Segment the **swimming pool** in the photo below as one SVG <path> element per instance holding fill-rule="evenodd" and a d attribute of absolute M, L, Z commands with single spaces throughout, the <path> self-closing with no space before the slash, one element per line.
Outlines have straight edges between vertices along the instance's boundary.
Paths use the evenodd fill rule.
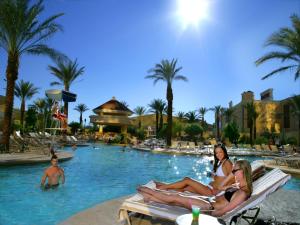
<path fill-rule="evenodd" d="M 133 193 L 137 185 L 145 183 L 152 179 L 163 181 L 174 181 L 186 176 L 190 176 L 206 183 L 210 182 L 205 173 L 210 170 L 209 160 L 213 157 L 178 156 L 154 154 L 148 152 L 144 152 L 127 149 L 124 153 L 121 147 L 99 145 L 96 149 L 89 147 L 78 148 L 74 153 L 74 158 L 59 165 L 64 168 L 66 177 L 66 184 L 55 190 L 43 191 L 39 188 L 40 180 L 44 170 L 50 164 L 45 164 L 26 166 L 18 166 L 3 168 L 0 167 L 0 225 L 31 225 L 35 224 L 42 225 L 50 225 L 59 223 L 74 214 L 95 205 L 108 200 Z M 286 189 L 300 190 L 300 179 L 294 178 L 283 187 Z M 244 157 L 251 161 L 258 159 L 254 157 Z"/>

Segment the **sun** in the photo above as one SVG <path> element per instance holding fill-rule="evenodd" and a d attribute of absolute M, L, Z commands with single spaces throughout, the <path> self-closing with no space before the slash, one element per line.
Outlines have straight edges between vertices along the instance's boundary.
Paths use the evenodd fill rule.
<path fill-rule="evenodd" d="M 209 1 L 207 0 L 177 0 L 177 15 L 184 28 L 186 28 L 190 26 L 198 27 L 201 21 L 208 19 L 209 13 Z"/>

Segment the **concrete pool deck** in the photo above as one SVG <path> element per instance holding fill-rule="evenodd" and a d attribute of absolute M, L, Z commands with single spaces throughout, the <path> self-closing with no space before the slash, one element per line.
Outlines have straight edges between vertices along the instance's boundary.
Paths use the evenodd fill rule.
<path fill-rule="evenodd" d="M 13 153 L 9 154 L 0 154 L 0 166 L 6 166 L 19 165 L 32 164 L 49 162 L 51 157 L 48 155 L 36 153 Z M 64 161 L 69 160 L 73 158 L 73 154 L 69 152 L 62 151 L 60 152 L 55 152 L 58 157 L 59 161 Z"/>
<path fill-rule="evenodd" d="M 277 221 L 284 222 L 288 222 L 299 223 L 300 219 L 299 207 L 300 205 L 300 191 L 289 191 L 281 189 L 266 198 L 261 205 L 261 211 L 258 217 L 265 220 L 275 217 Z M 72 216 L 58 225 L 119 225 L 123 224 L 118 221 L 118 212 L 119 208 L 124 200 L 130 196 L 128 196 L 116 199 L 99 204 L 93 207 L 80 212 Z M 132 219 L 132 225 L 174 225 L 174 222 L 146 216 L 133 216 Z"/>

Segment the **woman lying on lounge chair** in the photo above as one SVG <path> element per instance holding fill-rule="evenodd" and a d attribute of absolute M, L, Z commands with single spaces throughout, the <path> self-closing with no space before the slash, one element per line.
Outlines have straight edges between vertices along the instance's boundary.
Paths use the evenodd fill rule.
<path fill-rule="evenodd" d="M 183 196 L 179 194 L 169 193 L 163 192 L 158 190 L 154 190 L 149 188 L 140 186 L 137 190 L 144 197 L 144 201 L 152 201 L 165 204 L 170 204 L 184 207 L 190 209 L 192 205 L 198 205 L 204 213 L 207 209 L 213 216 L 221 216 L 235 208 L 250 197 L 253 189 L 252 184 L 251 166 L 248 161 L 244 160 L 238 160 L 234 166 L 232 172 L 235 177 L 235 184 L 231 185 L 231 187 L 226 190 L 224 194 L 215 198 L 214 201 L 207 201 L 200 198 Z"/>
<path fill-rule="evenodd" d="M 184 179 L 174 183 L 168 184 L 163 183 L 159 182 L 155 182 L 158 189 L 165 190 L 169 190 L 171 189 L 181 191 L 187 191 L 195 193 L 202 195 L 206 195 L 208 196 L 217 194 L 222 186 L 230 182 L 230 179 L 225 179 L 231 174 L 232 168 L 232 163 L 229 159 L 226 148 L 223 144 L 217 144 L 214 149 L 214 163 L 212 176 L 213 180 L 209 185 L 205 185 L 197 181 L 192 179 L 193 178 L 185 177 Z M 232 184 L 235 181 L 231 181 Z"/>

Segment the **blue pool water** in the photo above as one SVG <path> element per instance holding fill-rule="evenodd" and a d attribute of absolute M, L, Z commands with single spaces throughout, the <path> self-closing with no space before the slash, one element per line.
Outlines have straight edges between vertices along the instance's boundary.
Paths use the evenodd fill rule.
<path fill-rule="evenodd" d="M 206 172 L 211 170 L 209 161 L 212 157 L 179 156 L 155 154 L 127 149 L 124 153 L 121 147 L 113 146 L 105 146 L 101 145 L 96 149 L 89 147 L 78 148 L 74 153 L 74 159 L 59 164 L 65 170 L 66 180 L 66 184 L 55 190 L 43 191 L 39 188 L 40 180 L 44 171 L 50 164 L 29 165 L 28 166 L 0 167 L 0 225 L 49 225 L 56 224 L 66 219 L 72 215 L 78 212 L 105 201 L 133 193 L 137 185 L 145 183 L 152 179 L 171 182 L 179 179 L 185 176 L 189 176 L 198 179 L 205 183 L 210 182 L 206 176 Z M 300 179 L 293 178 L 283 188 L 287 189 L 300 190 Z M 258 159 L 254 157 L 245 157 L 251 161 Z"/>

